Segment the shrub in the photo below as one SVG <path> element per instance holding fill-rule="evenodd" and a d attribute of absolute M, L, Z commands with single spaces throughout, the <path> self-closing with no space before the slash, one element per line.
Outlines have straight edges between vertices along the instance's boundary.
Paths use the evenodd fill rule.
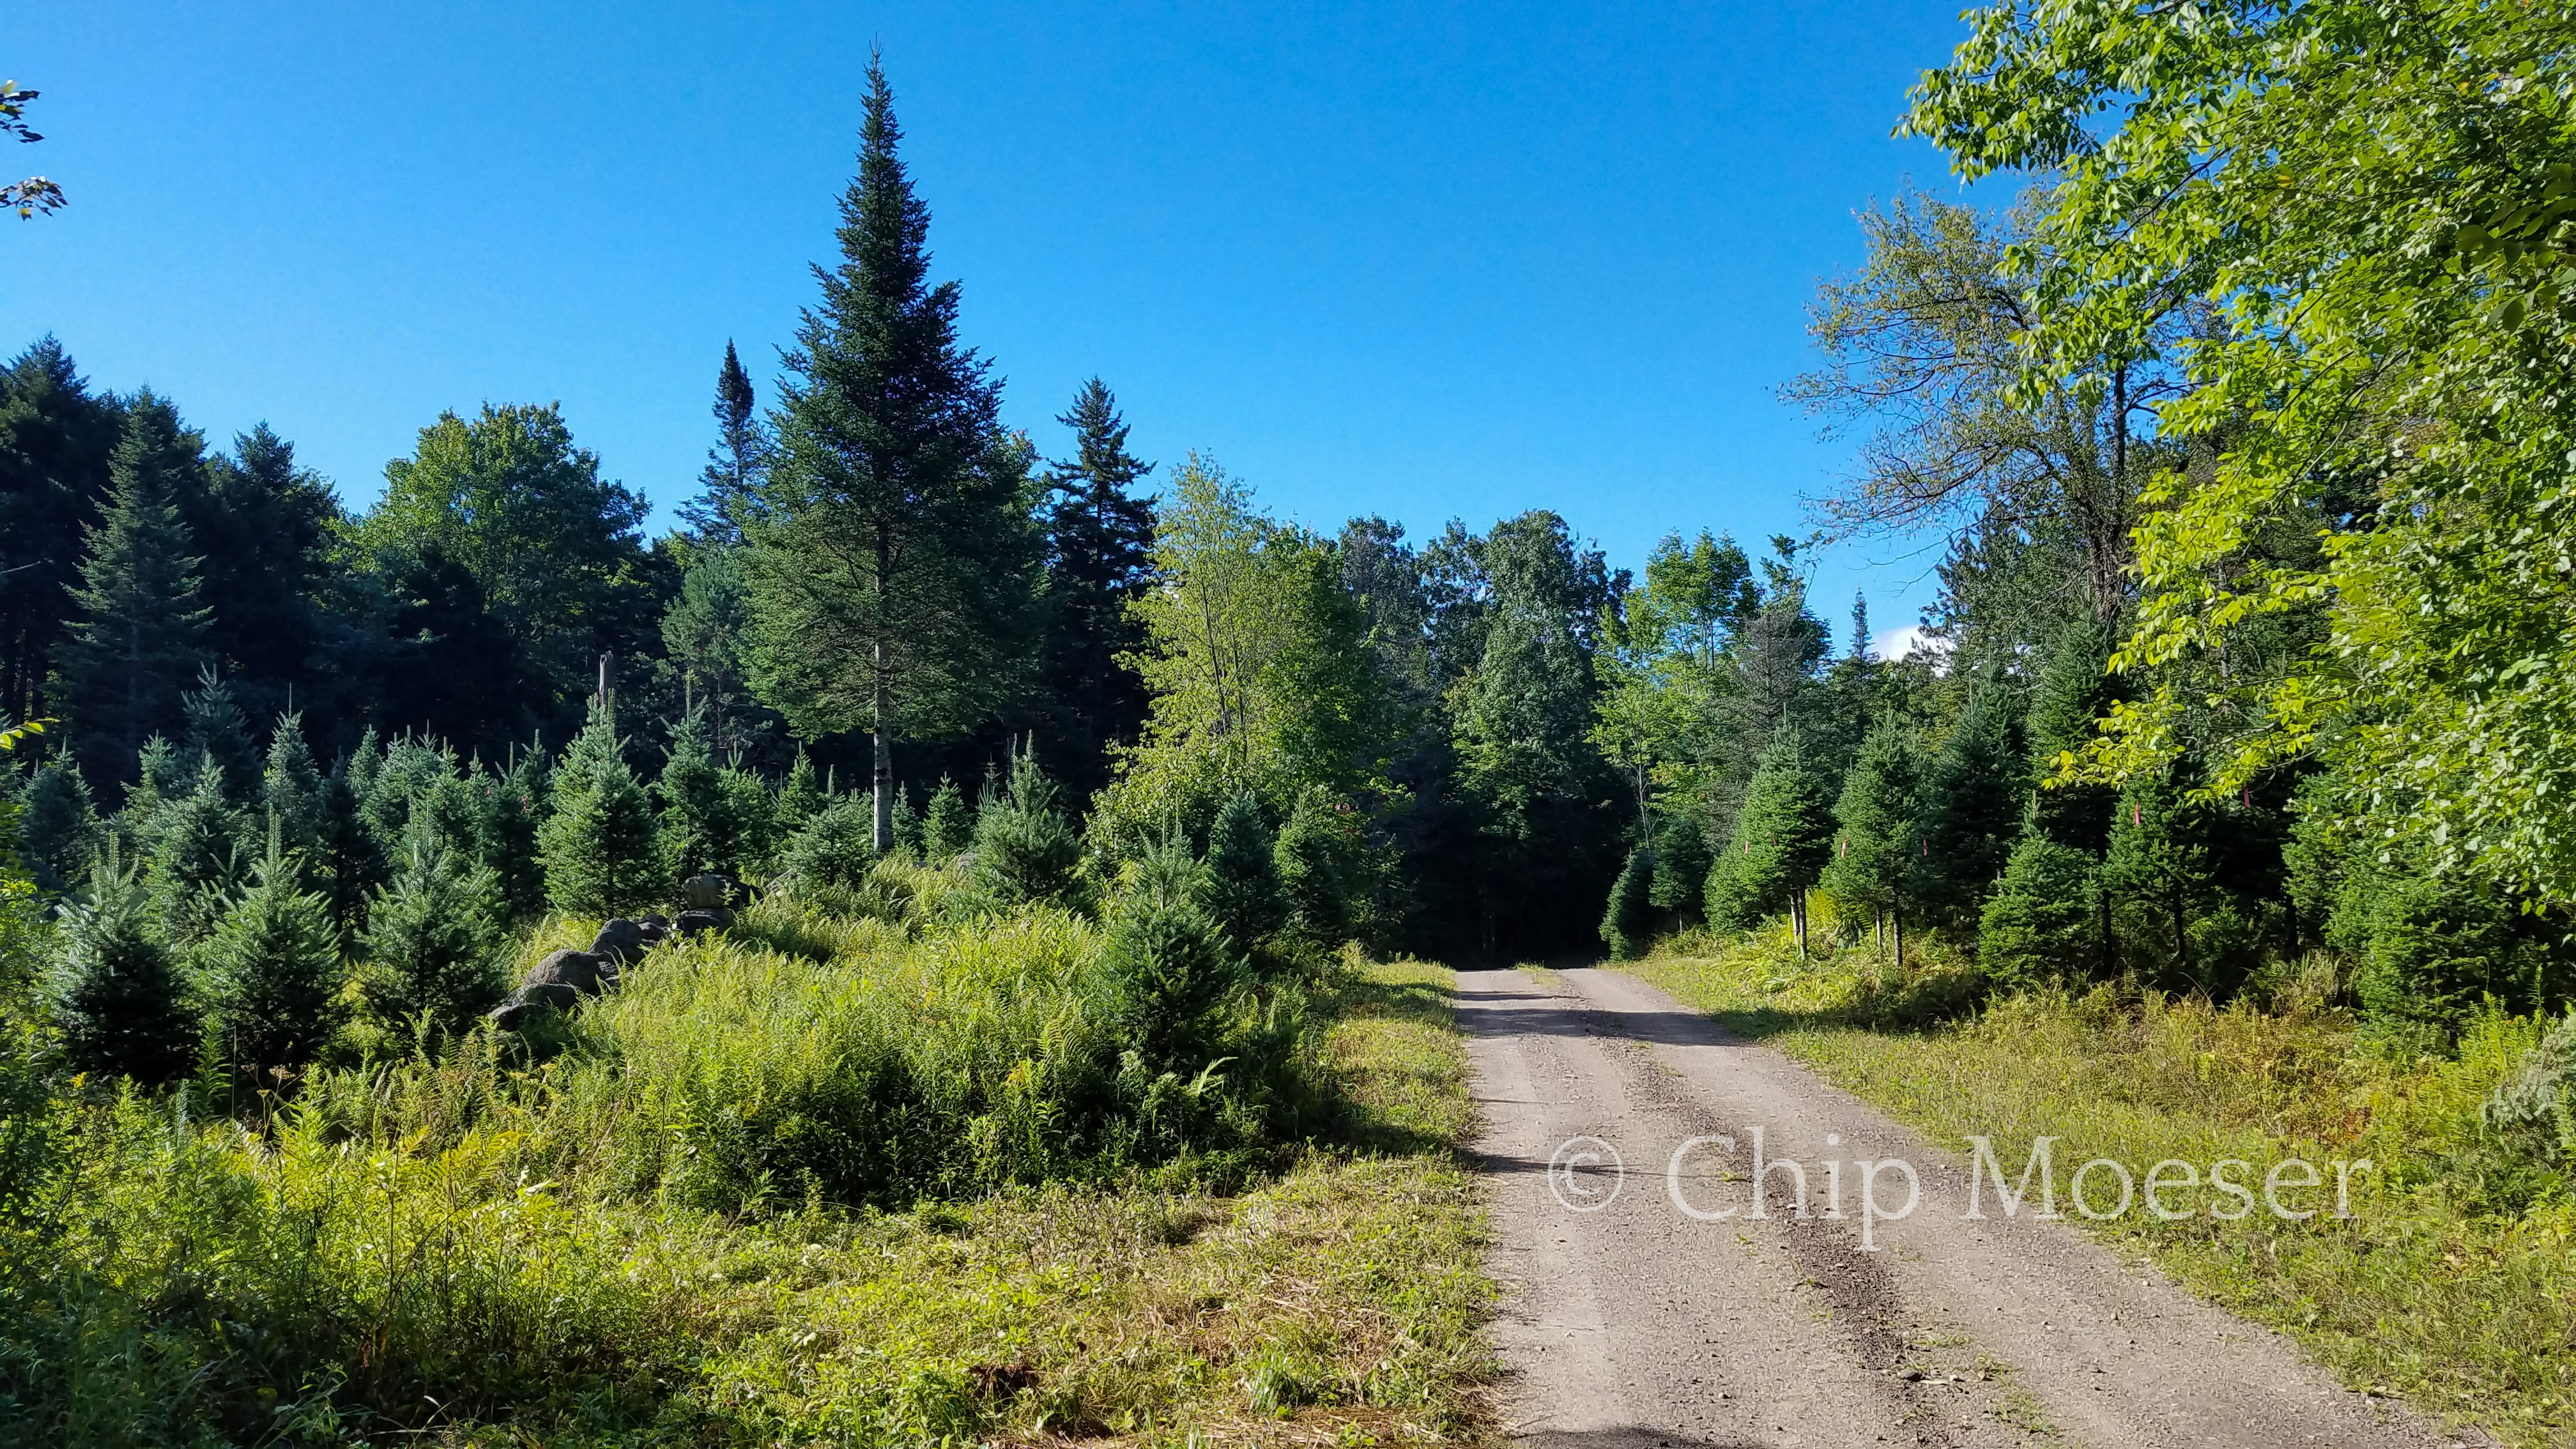
<path fill-rule="evenodd" d="M 1287 903 L 1281 891 L 1272 838 L 1257 799 L 1248 791 L 1234 794 L 1215 816 L 1199 882 L 1198 905 L 1236 955 L 1251 955 L 1286 921 Z"/>
<path fill-rule="evenodd" d="M 87 896 L 63 908 L 64 948 L 55 1005 L 67 1058 L 76 1069 L 104 1076 L 124 1075 L 149 1085 L 171 1080 L 187 1071 L 198 1037 L 199 1021 L 184 1001 L 184 986 L 172 956 L 150 927 L 147 897 L 130 870 L 120 869 L 112 845 L 107 857 L 95 866 Z"/>
<path fill-rule="evenodd" d="M 2023 837 L 2010 855 L 2000 882 L 1983 907 L 1977 944 L 1979 963 L 1990 977 L 2010 985 L 2033 987 L 2082 979 L 2098 964 L 2099 952 L 2094 861 L 2083 852 L 2032 833 Z"/>
<path fill-rule="evenodd" d="M 1327 955 L 1351 938 L 1354 928 L 1347 833 L 1340 820 L 1347 807 L 1319 787 L 1305 790 L 1277 838 L 1272 853 L 1285 911 L 1285 929 L 1303 950 Z"/>
<path fill-rule="evenodd" d="M 2367 938 L 2354 986 L 2367 1015 L 2383 1023 L 2453 1034 L 2490 994 L 2517 1009 L 2532 1009 L 2532 992 L 2542 984 L 2546 953 L 2524 934 L 2512 904 L 2489 892 L 2425 879 L 2381 878 L 2369 916 Z"/>
<path fill-rule="evenodd" d="M 971 846 L 975 823 L 974 814 L 954 780 L 944 775 L 932 796 L 922 823 L 922 850 L 927 859 L 937 863 L 953 858 Z"/>
<path fill-rule="evenodd" d="M 1601 936 L 1614 960 L 1632 960 L 1645 954 L 1653 939 L 1653 888 L 1657 878 L 1656 851 L 1640 843 L 1631 852 L 1612 889 L 1601 927 Z"/>
<path fill-rule="evenodd" d="M 995 902 L 1006 908 L 1035 903 L 1069 904 L 1074 894 L 1082 843 L 1058 809 L 1058 788 L 1045 777 L 1031 753 L 1013 757 L 1007 793 L 987 803 L 977 816 L 973 839 L 976 881 Z"/>
<path fill-rule="evenodd" d="M 431 845 L 414 849 L 391 885 L 378 894 L 371 907 L 364 942 L 369 960 L 359 979 L 370 1018 L 386 1031 L 409 1034 L 418 1022 L 434 1031 L 457 1032 L 499 998 L 506 986 L 501 965 L 506 953 L 497 918 L 502 906 L 493 873 Z"/>
<path fill-rule="evenodd" d="M 595 701 L 588 722 L 553 776 L 553 812 L 538 829 L 550 900 L 560 909 L 580 915 L 610 915 L 646 904 L 657 896 L 664 882 L 651 804 L 623 758 L 612 719 Z"/>
<path fill-rule="evenodd" d="M 784 877 L 793 889 L 808 891 L 820 887 L 853 888 L 864 878 L 873 862 L 873 804 L 867 796 L 842 796 L 809 818 L 785 848 L 781 860 Z"/>
<path fill-rule="evenodd" d="M 298 1069 L 313 1059 L 337 1029 L 342 1013 L 340 994 L 345 977 L 327 904 L 322 897 L 300 891 L 290 860 L 274 847 L 260 865 L 254 883 L 223 917 L 204 947 L 201 960 L 216 1047 L 238 1072 L 253 1073 L 270 1068 Z"/>

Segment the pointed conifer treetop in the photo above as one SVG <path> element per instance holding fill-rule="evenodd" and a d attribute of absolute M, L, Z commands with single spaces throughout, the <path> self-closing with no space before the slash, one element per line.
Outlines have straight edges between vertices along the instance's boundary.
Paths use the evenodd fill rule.
<path fill-rule="evenodd" d="M 1129 491 L 1156 467 L 1135 457 L 1127 448 L 1129 430 L 1106 383 L 1096 376 L 1085 383 L 1069 409 L 1055 420 L 1076 433 L 1077 456 L 1053 464 L 1047 480 L 1056 496 L 1049 511 L 1049 531 L 1058 578 L 1100 593 L 1123 596 L 1142 587 L 1152 574 L 1151 548 L 1156 497 Z"/>
<path fill-rule="evenodd" d="M 680 515 L 700 540 L 720 546 L 738 544 L 742 538 L 742 520 L 756 503 L 757 488 L 768 460 L 770 439 L 757 411 L 755 386 L 740 361 L 735 345 L 729 338 L 719 371 L 713 413 L 718 424 L 718 439 L 701 474 L 701 495 L 680 507 Z"/>
<path fill-rule="evenodd" d="M 958 284 L 928 285 L 927 214 L 896 153 L 900 137 L 882 64 L 871 62 L 859 173 L 841 201 L 840 265 L 816 270 L 822 302 L 805 311 L 777 412 L 778 450 L 748 530 L 747 568 L 761 620 L 753 654 L 759 690 L 804 737 L 864 728 L 874 737 L 874 837 L 878 850 L 892 848 L 893 741 L 951 735 L 976 725 L 1016 690 L 1028 668 L 1039 559 L 1030 505 L 1028 443 L 998 426 L 999 385 L 957 336 Z"/>
<path fill-rule="evenodd" d="M 134 400 L 110 464 L 111 490 L 99 522 L 87 528 L 81 585 L 71 590 L 76 612 L 70 639 L 56 654 L 69 713 L 80 726 L 89 773 L 103 779 L 130 779 L 138 748 L 153 732 L 177 724 L 180 687 L 200 663 L 211 614 L 199 601 L 201 562 L 179 507 L 183 490 L 201 486 L 203 438 L 182 426 L 175 409 L 147 389 Z"/>

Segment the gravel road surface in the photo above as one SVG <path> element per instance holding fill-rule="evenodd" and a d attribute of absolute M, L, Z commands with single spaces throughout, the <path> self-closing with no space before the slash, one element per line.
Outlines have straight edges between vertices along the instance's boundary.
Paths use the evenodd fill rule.
<path fill-rule="evenodd" d="M 1504 1409 L 1518 1438 L 1568 1449 L 1919 1445 L 2244 1446 L 2425 1446 L 2455 1442 L 2401 1404 L 2344 1391 L 2285 1339 L 2196 1301 L 2152 1270 L 2024 1207 L 2006 1218 L 1985 1186 L 1981 1220 L 1966 1219 L 1968 1165 L 1770 1049 L 1743 1042 L 1658 990 L 1613 970 L 1460 972 L 1460 1023 L 1470 1043 L 1497 1236 L 1492 1263 L 1508 1294 L 1495 1332 L 1509 1370 Z M 1889 1213 L 1907 1197 L 1902 1172 L 1872 1163 L 1903 1162 L 1915 1169 L 1921 1200 L 1910 1217 L 1863 1220 L 1863 1183 Z M 1762 1129 L 1761 1217 L 1753 1196 L 1754 1128 Z M 2097 1173 L 2097 1201 L 2114 1188 Z"/>

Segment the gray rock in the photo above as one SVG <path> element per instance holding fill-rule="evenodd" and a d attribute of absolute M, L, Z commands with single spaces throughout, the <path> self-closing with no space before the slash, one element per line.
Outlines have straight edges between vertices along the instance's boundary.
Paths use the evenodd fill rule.
<path fill-rule="evenodd" d="M 726 904 L 732 883 L 722 875 L 710 873 L 694 876 L 682 883 L 683 903 L 692 910 L 721 909 Z"/>
<path fill-rule="evenodd" d="M 638 922 L 620 917 L 607 920 L 599 931 L 590 949 L 592 953 L 607 958 L 620 968 L 641 959 L 650 944 Z"/>
<path fill-rule="evenodd" d="M 683 911 L 676 920 L 675 931 L 684 938 L 712 930 L 720 930 L 730 925 L 734 916 L 731 911 L 720 906 L 711 908 L 695 908 Z"/>
<path fill-rule="evenodd" d="M 561 984 L 580 994 L 597 994 L 616 974 L 615 963 L 600 954 L 566 949 L 551 952 L 532 967 L 522 984 L 523 988 Z"/>
<path fill-rule="evenodd" d="M 497 1028 L 505 1031 L 516 1030 L 530 1015 L 543 1010 L 567 1010 L 579 1001 L 581 992 L 573 986 L 558 982 L 533 982 L 516 989 L 508 999 L 487 1014 Z"/>

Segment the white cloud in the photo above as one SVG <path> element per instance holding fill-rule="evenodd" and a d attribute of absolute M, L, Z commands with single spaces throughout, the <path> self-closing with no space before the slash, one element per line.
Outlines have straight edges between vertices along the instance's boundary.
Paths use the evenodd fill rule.
<path fill-rule="evenodd" d="M 1948 642 L 1929 635 L 1923 626 L 1916 624 L 1883 631 L 1875 635 L 1870 643 L 1875 657 L 1888 660 L 1902 659 L 1918 651 L 1946 653 L 1949 647 Z"/>

